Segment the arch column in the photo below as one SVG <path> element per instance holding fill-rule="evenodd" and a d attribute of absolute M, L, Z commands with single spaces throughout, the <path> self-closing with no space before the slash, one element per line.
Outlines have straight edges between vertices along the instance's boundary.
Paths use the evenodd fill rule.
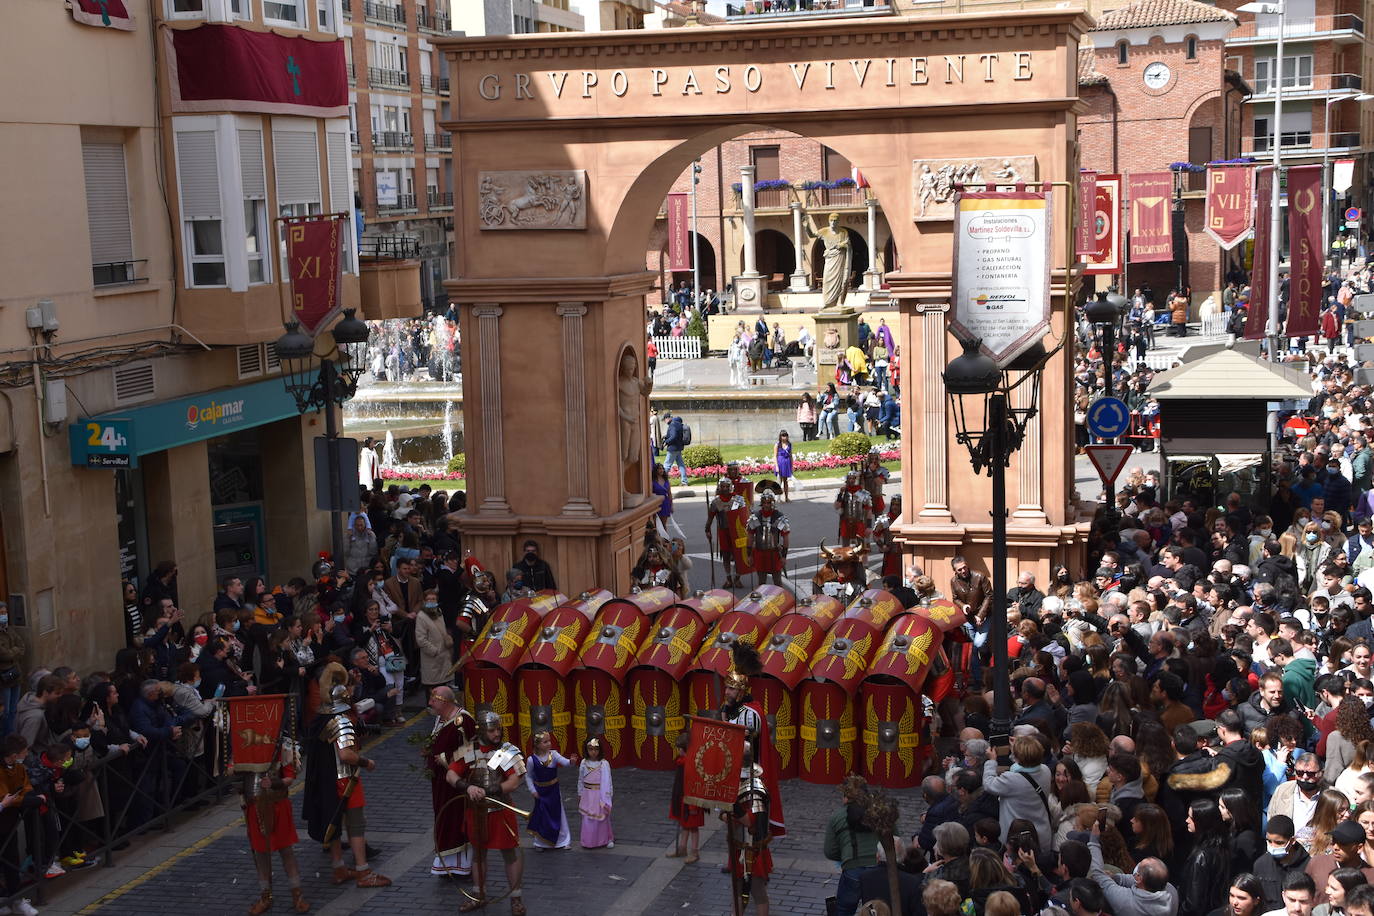
<path fill-rule="evenodd" d="M 756 167 L 750 164 L 741 166 L 741 205 L 744 229 L 743 273 L 733 279 L 736 310 L 750 312 L 762 310 L 766 294 L 766 282 L 757 269 L 755 232 L 756 228 L 754 186 Z"/>
<path fill-rule="evenodd" d="M 798 201 L 794 201 L 789 204 L 792 214 L 794 254 L 794 271 L 790 278 L 789 292 L 808 292 L 810 288 L 807 279 L 807 274 L 804 256 L 804 236 L 802 226 L 802 204 Z"/>

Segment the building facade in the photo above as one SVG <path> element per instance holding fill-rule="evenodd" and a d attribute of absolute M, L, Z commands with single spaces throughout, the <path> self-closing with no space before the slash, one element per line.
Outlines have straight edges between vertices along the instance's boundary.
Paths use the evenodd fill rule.
<path fill-rule="evenodd" d="M 271 344 L 280 335 L 287 310 L 278 217 L 352 211 L 353 191 L 338 0 L 166 0 L 126 4 L 132 17 L 120 17 L 112 4 L 18 0 L 6 8 L 17 40 L 0 66 L 9 84 L 30 86 L 0 101 L 0 136 L 10 157 L 0 179 L 15 216 L 0 228 L 5 288 L 0 295 L 0 335 L 9 342 L 0 367 L 0 528 L 4 544 L 0 589 L 31 649 L 28 666 L 68 664 L 84 671 L 105 668 L 125 642 L 122 579 L 141 586 L 160 561 L 176 565 L 180 604 L 192 621 L 209 610 L 221 575 L 265 574 L 277 581 L 304 573 L 329 540 L 327 515 L 314 509 L 312 439 L 324 430 L 319 415 L 300 416 L 284 386 Z M 281 62 L 269 98 L 252 99 L 232 61 L 235 47 Z M 345 231 L 341 300 L 346 307 L 361 305 L 357 247 Z"/>

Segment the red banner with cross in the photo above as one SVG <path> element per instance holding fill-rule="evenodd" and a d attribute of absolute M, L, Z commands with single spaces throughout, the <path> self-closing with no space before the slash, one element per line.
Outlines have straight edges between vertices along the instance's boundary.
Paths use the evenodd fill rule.
<path fill-rule="evenodd" d="M 254 31 L 229 25 L 207 24 L 185 30 L 162 27 L 169 68 L 173 112 L 249 111 L 272 114 L 290 114 L 319 118 L 347 117 L 348 111 L 348 87 L 343 40 L 317 41 L 306 37 Z"/>
<path fill-rule="evenodd" d="M 341 242 L 344 220 L 339 214 L 330 216 L 283 220 L 287 243 L 288 271 L 291 292 L 292 312 L 295 318 L 309 334 L 314 335 L 340 307 L 339 296 L 341 277 Z"/>

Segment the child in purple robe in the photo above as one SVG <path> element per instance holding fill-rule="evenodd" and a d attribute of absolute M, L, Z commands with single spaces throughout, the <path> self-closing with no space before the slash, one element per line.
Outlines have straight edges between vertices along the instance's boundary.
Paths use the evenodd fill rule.
<path fill-rule="evenodd" d="M 613 800 L 613 791 L 611 769 L 608 763 L 603 759 L 600 739 L 591 736 L 583 744 L 583 758 L 579 767 L 579 810 L 581 814 L 580 844 L 584 848 L 614 848 L 613 830 L 610 818 Z"/>

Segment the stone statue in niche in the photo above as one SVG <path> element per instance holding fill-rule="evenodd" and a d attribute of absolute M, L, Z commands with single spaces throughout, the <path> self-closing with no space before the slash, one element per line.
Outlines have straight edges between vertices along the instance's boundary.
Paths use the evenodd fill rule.
<path fill-rule="evenodd" d="M 964 159 L 939 159 L 913 160 L 913 179 L 916 210 L 913 221 L 948 221 L 953 219 L 955 194 L 959 184 L 970 190 L 1010 190 L 1016 183 L 1034 181 L 1036 177 L 1036 161 L 1034 156 L 1016 156 L 1000 158 L 986 157 Z"/>
<path fill-rule="evenodd" d="M 507 171 L 483 171 L 479 173 L 478 193 L 480 226 L 482 230 L 558 229 L 586 229 L 586 174 L 584 170 L 511 170 Z"/>
<path fill-rule="evenodd" d="M 622 508 L 629 508 L 639 504 L 645 497 L 643 488 L 642 457 L 646 435 L 644 425 L 647 399 L 652 389 L 652 379 L 641 377 L 636 356 L 632 350 L 626 350 L 620 360 L 617 379 L 618 391 L 617 403 L 620 435 L 620 455 L 622 475 Z"/>

